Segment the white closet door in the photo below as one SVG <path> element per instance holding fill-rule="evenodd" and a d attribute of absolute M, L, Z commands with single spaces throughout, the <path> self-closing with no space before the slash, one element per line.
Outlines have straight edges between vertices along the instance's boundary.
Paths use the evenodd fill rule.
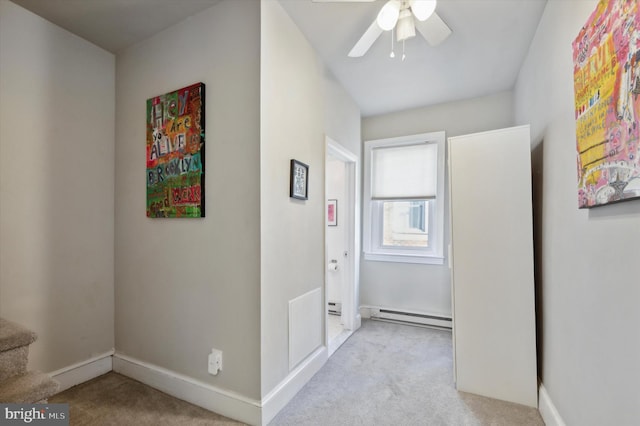
<path fill-rule="evenodd" d="M 529 125 L 513 128 L 449 138 L 453 306 L 454 312 L 454 349 L 457 389 L 494 398 L 537 407 L 537 385 L 533 261 L 530 143 Z"/>

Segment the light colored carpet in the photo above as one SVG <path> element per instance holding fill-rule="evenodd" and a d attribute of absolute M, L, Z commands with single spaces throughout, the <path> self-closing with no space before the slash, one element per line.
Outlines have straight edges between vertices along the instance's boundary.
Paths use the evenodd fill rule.
<path fill-rule="evenodd" d="M 35 333 L 25 328 L 20 325 L 4 319 L 0 318 L 0 351 L 4 351 L 23 346 L 29 345 L 35 341 L 37 337 Z"/>
<path fill-rule="evenodd" d="M 158 426 L 162 425 L 173 426 L 185 425 L 189 426 L 210 425 L 221 426 L 242 424 L 217 414 L 172 397 L 134 380 L 116 373 L 109 373 L 60 393 L 49 399 L 49 403 L 70 403 L 70 426 L 104 426 L 108 425 L 121 426 Z"/>
<path fill-rule="evenodd" d="M 36 340 L 37 334 L 16 323 L 0 318 L 0 403 L 34 403 L 44 401 L 59 390 L 59 384 L 47 375 L 42 373 L 27 370 L 29 346 Z"/>
<path fill-rule="evenodd" d="M 457 392 L 453 385 L 451 332 L 447 331 L 401 325 L 376 321 L 364 321 L 362 327 L 330 358 L 328 362 L 277 416 L 269 425 L 274 426 L 376 425 L 429 426 L 467 426 L 486 425 L 496 426 L 545 425 L 536 409 L 483 397 Z"/>
<path fill-rule="evenodd" d="M 0 317 L 0 383 L 12 377 L 24 374 L 27 369 L 29 345 L 35 341 L 37 337 L 36 334 L 17 324 L 4 319 Z M 4 391 L 0 387 L 0 394 Z"/>
<path fill-rule="evenodd" d="M 453 386 L 451 332 L 373 321 L 364 321 L 362 328 L 337 350 L 327 363 L 276 417 L 269 426 L 352 426 L 356 425 L 377 426 L 395 425 L 406 426 L 544 426 L 536 409 L 459 392 Z M 172 397 L 138 382 L 115 373 L 110 373 L 51 397 L 50 403 L 70 403 L 71 425 L 242 425 L 239 423 Z"/>
<path fill-rule="evenodd" d="M 45 400 L 55 393 L 59 388 L 59 384 L 47 375 L 42 373 L 31 371 L 20 375 L 9 378 L 0 382 L 0 403 L 18 403 L 22 404 L 29 403 L 34 403 Z"/>

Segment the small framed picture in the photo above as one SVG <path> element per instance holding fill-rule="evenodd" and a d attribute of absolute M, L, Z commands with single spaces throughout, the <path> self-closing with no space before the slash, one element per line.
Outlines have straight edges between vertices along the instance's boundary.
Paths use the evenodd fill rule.
<path fill-rule="evenodd" d="M 327 205 L 327 222 L 328 226 L 337 226 L 337 215 L 338 201 L 335 199 L 329 199 Z"/>
<path fill-rule="evenodd" d="M 308 199 L 308 172 L 309 166 L 292 158 L 291 162 L 290 179 L 290 197 L 295 199 L 306 200 Z"/>

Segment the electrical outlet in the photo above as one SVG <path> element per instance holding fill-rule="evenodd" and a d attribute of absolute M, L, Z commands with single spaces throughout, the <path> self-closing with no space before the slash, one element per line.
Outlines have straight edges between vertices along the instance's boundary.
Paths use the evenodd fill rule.
<path fill-rule="evenodd" d="M 222 369 L 222 351 L 214 348 L 211 352 L 208 357 L 208 372 L 213 375 L 217 375 Z"/>

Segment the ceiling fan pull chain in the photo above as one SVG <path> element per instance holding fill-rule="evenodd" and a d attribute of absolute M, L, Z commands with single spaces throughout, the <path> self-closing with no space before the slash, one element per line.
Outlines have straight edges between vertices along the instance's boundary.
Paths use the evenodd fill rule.
<path fill-rule="evenodd" d="M 402 41 L 403 47 L 402 61 L 404 61 L 406 57 L 405 50 L 405 40 Z"/>
<path fill-rule="evenodd" d="M 394 30 L 392 27 L 391 34 L 391 49 L 390 58 L 395 58 L 394 47 Z"/>

